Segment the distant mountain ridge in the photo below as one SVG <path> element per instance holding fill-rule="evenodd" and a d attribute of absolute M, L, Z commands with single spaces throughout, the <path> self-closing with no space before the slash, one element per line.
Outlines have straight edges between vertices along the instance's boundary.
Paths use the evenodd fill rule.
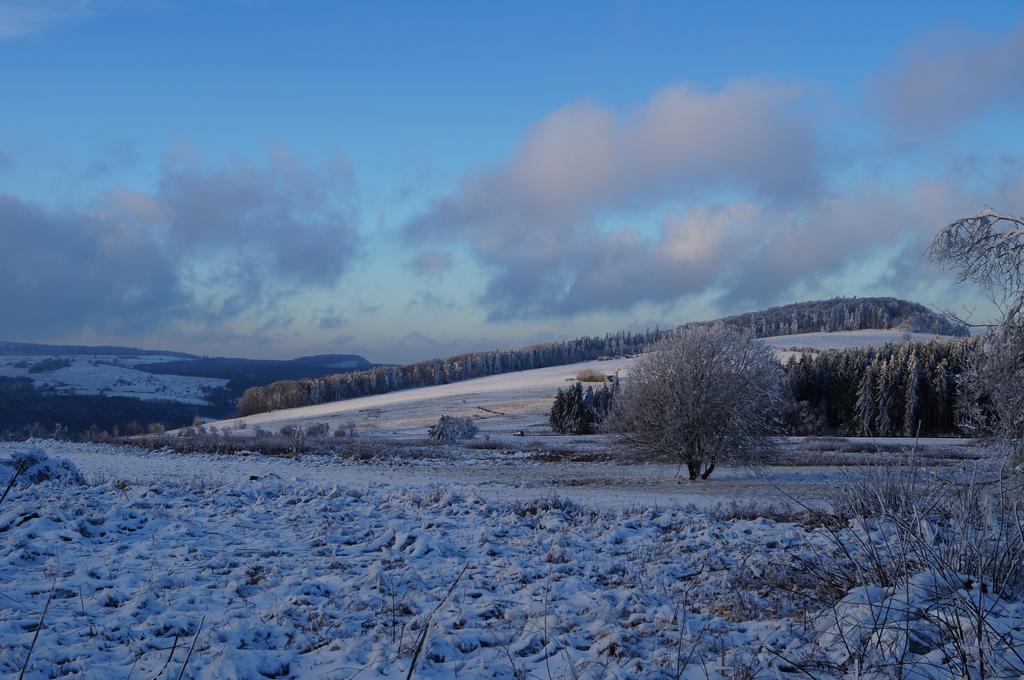
<path fill-rule="evenodd" d="M 640 333 L 625 332 L 533 345 L 517 349 L 498 349 L 418 362 L 404 366 L 379 366 L 372 369 L 299 380 L 286 380 L 247 389 L 239 401 L 238 415 L 243 416 L 278 409 L 299 407 L 404 389 L 442 384 L 490 375 L 580 362 L 606 357 L 623 356 L 641 352 L 664 336 L 665 332 L 657 329 Z M 757 337 L 813 332 L 902 328 L 945 335 L 968 335 L 965 327 L 919 304 L 895 298 L 871 297 L 867 298 L 837 298 L 796 303 L 689 325 L 719 322 L 751 329 Z"/>
<path fill-rule="evenodd" d="M 197 355 L 173 351 L 153 350 L 116 346 L 53 345 L 47 344 L 22 342 L 0 341 L 0 356 L 61 356 L 94 355 L 125 357 L 154 356 L 172 356 L 187 359 L 200 359 Z"/>
<path fill-rule="evenodd" d="M 315 378 L 343 371 L 371 369 L 374 365 L 362 356 L 350 354 L 327 354 L 295 358 L 291 360 L 260 360 L 237 358 L 196 358 L 185 360 L 138 364 L 134 368 L 148 373 L 226 379 L 239 396 L 243 390 L 253 386 L 281 380 L 305 378 Z"/>

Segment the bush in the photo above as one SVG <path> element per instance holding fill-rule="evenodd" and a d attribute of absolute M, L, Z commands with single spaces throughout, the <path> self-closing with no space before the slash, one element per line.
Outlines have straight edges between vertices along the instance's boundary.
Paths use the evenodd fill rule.
<path fill-rule="evenodd" d="M 590 368 L 586 368 L 577 372 L 576 376 L 576 380 L 584 383 L 591 382 L 605 382 L 607 378 L 606 374 L 598 370 Z"/>
<path fill-rule="evenodd" d="M 306 437 L 324 437 L 328 435 L 329 429 L 329 425 L 325 421 L 307 426 L 305 430 Z"/>
<path fill-rule="evenodd" d="M 720 462 L 751 464 L 775 445 L 774 435 L 781 429 L 780 417 L 785 404 L 784 373 L 771 348 L 747 333 L 721 324 L 685 328 L 656 345 L 650 353 L 640 357 L 631 368 L 623 394 L 613 402 L 608 425 L 628 445 L 649 454 L 676 457 L 687 466 L 690 479 L 707 479 Z"/>
<path fill-rule="evenodd" d="M 85 481 L 78 469 L 74 464 L 67 460 L 50 458 L 42 448 L 34 448 L 27 451 L 15 453 L 11 460 L 5 464 L 9 466 L 12 473 L 10 478 L 12 482 L 16 482 L 21 485 L 36 484 L 52 480 L 60 480 L 66 483 L 81 484 Z M 18 478 L 13 477 L 16 472 Z"/>
<path fill-rule="evenodd" d="M 428 429 L 428 438 L 433 441 L 452 443 L 465 439 L 472 439 L 477 434 L 478 430 L 471 417 L 458 417 L 445 415 L 440 417 L 437 424 Z"/>

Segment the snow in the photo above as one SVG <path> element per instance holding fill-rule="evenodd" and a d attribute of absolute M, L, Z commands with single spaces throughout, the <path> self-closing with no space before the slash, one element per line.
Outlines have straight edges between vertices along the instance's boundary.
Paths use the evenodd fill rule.
<path fill-rule="evenodd" d="M 70 355 L 56 358 L 69 360 L 72 365 L 51 371 L 29 374 L 28 367 L 51 356 L 0 356 L 0 377 L 28 377 L 35 385 L 53 388 L 60 394 L 118 396 L 153 401 L 170 401 L 198 405 L 207 405 L 206 392 L 225 386 L 228 381 L 224 379 L 152 374 L 132 368 L 137 364 L 179 360 L 179 357 L 159 355 L 135 357 L 96 355 Z M 20 367 L 15 364 L 27 364 Z"/>
<path fill-rule="evenodd" d="M 541 462 L 522 455 L 503 452 L 466 450 L 455 447 L 435 447 L 434 457 L 409 459 L 384 453 L 369 462 L 335 455 L 306 455 L 295 458 L 249 454 L 231 456 L 199 453 L 179 454 L 172 451 L 49 440 L 32 440 L 32 447 L 74 465 L 88 480 L 116 480 L 142 484 L 155 480 L 205 484 L 239 483 L 248 481 L 254 470 L 294 483 L 336 484 L 364 490 L 374 488 L 414 489 L 425 492 L 439 486 L 454 485 L 466 492 L 520 503 L 556 496 L 576 502 L 611 509 L 639 507 L 712 507 L 736 501 L 784 501 L 783 496 L 766 491 L 767 484 L 812 503 L 822 503 L 847 474 L 842 468 L 819 466 L 767 466 L 760 469 L 724 468 L 716 470 L 714 482 L 691 482 L 680 476 L 677 464 L 631 462 L 627 463 Z M 0 456 L 22 450 L 23 444 L 0 443 Z"/>
<path fill-rule="evenodd" d="M 478 487 L 410 477 L 346 482 L 343 474 L 359 467 L 311 457 L 295 460 L 250 456 L 216 457 L 55 442 L 0 446 L 0 454 L 43 450 L 76 463 L 88 482 L 66 477 L 16 485 L 0 509 L 0 675 L 17 675 L 25 661 L 44 608 L 47 612 L 27 665 L 26 677 L 177 677 L 198 678 L 315 677 L 405 677 L 421 635 L 425 638 L 415 677 L 726 678 L 754 669 L 762 677 L 787 677 L 788 659 L 847 662 L 836 638 L 854 639 L 873 618 L 935 605 L 924 574 L 908 589 L 853 589 L 834 609 L 792 595 L 800 562 L 829 550 L 824 530 L 765 519 L 727 520 L 693 508 L 649 503 L 626 508 L 580 503 L 550 495 L 514 500 Z M 1010 638 L 1023 642 L 1020 602 L 992 601 L 993 625 Z M 913 654 L 942 657 L 943 649 L 933 642 Z"/>
<path fill-rule="evenodd" d="M 892 329 L 882 330 L 867 329 L 851 331 L 809 333 L 767 337 L 762 340 L 774 348 L 778 357 L 783 361 L 794 355 L 798 356 L 804 350 L 808 349 L 816 351 L 876 346 L 892 342 L 912 341 L 917 342 L 927 342 L 934 341 L 945 342 L 961 339 L 957 337 Z"/>
<path fill-rule="evenodd" d="M 729 578 L 730 565 L 756 569 L 797 541 L 798 528 L 756 521 L 721 524 L 692 511 L 641 509 L 605 513 L 561 500 L 499 501 L 441 486 L 423 490 L 371 485 L 362 490 L 305 479 L 284 479 L 253 459 L 257 479 L 242 481 L 165 480 L 159 472 L 149 482 L 119 483 L 100 478 L 90 487 L 53 482 L 16 489 L 0 516 L 6 546 L 0 553 L 0 619 L 7 650 L 0 657 L 0 673 L 17 672 L 56 574 L 55 592 L 27 677 L 67 674 L 152 677 L 167 666 L 175 676 L 196 638 L 186 677 L 349 676 L 366 667 L 386 677 L 404 677 L 427 616 L 465 565 L 470 565 L 451 597 L 432 620 L 419 676 L 514 677 L 513 672 L 592 673 L 607 666 L 608 677 L 631 677 L 653 667 L 672 667 L 677 635 L 692 636 L 707 626 L 738 641 L 751 636 L 724 618 L 698 613 L 677 614 L 686 579 L 707 569 L 709 588 L 692 595 L 692 606 L 698 607 Z"/>
<path fill-rule="evenodd" d="M 22 485 L 38 483 L 50 480 L 61 480 L 71 483 L 80 483 L 84 481 L 77 467 L 67 459 L 52 459 L 44 449 L 36 447 L 23 450 L 16 451 L 11 458 L 3 463 L 6 468 L 6 476 L 14 482 Z"/>

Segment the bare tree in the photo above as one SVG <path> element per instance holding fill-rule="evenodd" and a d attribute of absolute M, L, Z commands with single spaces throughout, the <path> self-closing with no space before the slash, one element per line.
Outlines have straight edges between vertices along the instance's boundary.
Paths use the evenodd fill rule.
<path fill-rule="evenodd" d="M 681 463 L 686 464 L 690 479 L 707 479 L 719 463 L 748 463 L 773 445 L 784 398 L 784 373 L 771 348 L 744 331 L 720 324 L 688 327 L 660 342 L 648 353 L 638 359 L 628 374 L 622 394 L 614 403 L 606 425 L 633 448 L 656 455 L 678 456 Z"/>
<path fill-rule="evenodd" d="M 959 281 L 979 284 L 1001 312 L 1001 318 L 991 325 L 976 356 L 960 379 L 961 428 L 996 434 L 1020 453 L 1024 439 L 1024 307 L 1024 218 L 999 214 L 987 209 L 976 215 L 957 220 L 944 227 L 935 237 L 930 250 L 930 259 L 948 269 L 957 270 Z"/>

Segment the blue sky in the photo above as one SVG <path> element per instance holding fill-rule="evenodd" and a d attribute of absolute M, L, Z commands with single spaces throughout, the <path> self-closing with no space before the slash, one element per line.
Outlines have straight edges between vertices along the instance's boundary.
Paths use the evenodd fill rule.
<path fill-rule="evenodd" d="M 0 266 L 7 272 L 0 298 L 0 339 L 135 344 L 206 353 L 282 357 L 310 353 L 356 351 L 376 361 L 404 361 L 469 350 L 703 318 L 812 297 L 885 294 L 958 309 L 977 304 L 977 293 L 958 287 L 921 257 L 929 239 L 945 222 L 987 206 L 1010 213 L 1024 212 L 1024 8 L 1018 3 L 341 3 L 0 0 Z"/>

